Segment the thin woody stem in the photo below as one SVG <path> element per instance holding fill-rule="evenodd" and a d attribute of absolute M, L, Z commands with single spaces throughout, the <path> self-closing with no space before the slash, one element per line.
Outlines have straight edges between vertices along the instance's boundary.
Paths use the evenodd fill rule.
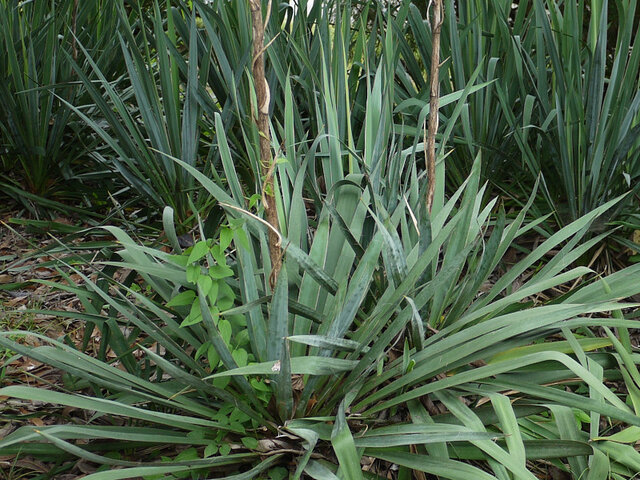
<path fill-rule="evenodd" d="M 444 16 L 442 5 L 442 0 L 434 0 L 430 2 L 432 13 L 431 18 L 432 40 L 432 48 L 430 78 L 430 109 L 428 123 L 428 130 L 425 134 L 424 142 L 425 144 L 425 157 L 428 179 L 428 187 L 426 203 L 429 214 L 432 209 L 435 191 L 435 168 L 436 160 L 435 139 L 439 124 L 439 114 L 438 116 L 440 89 L 439 80 L 440 58 L 440 37 Z"/>
<path fill-rule="evenodd" d="M 74 61 L 77 61 L 78 54 L 76 33 L 77 29 L 77 22 L 78 4 L 78 0 L 74 0 L 74 3 L 72 15 L 72 57 Z"/>
<path fill-rule="evenodd" d="M 275 285 L 282 263 L 282 255 L 280 245 L 280 239 L 276 232 L 280 231 L 274 194 L 274 173 L 269 121 L 270 90 L 265 75 L 264 53 L 266 49 L 264 42 L 265 26 L 262 14 L 261 0 L 250 0 L 253 29 L 253 52 L 252 71 L 255 87 L 258 107 L 257 118 L 253 117 L 259 131 L 259 142 L 261 173 L 264 180 L 263 189 L 264 204 L 267 221 L 271 226 L 268 232 L 269 251 L 272 269 L 269 281 L 272 287 Z M 268 14 L 271 6 L 269 1 Z"/>

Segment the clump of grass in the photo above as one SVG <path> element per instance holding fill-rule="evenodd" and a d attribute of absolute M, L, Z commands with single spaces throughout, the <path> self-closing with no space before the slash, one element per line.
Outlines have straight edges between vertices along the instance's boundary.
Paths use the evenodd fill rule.
<path fill-rule="evenodd" d="M 50 326 L 42 322 L 38 322 L 36 314 L 26 310 L 40 308 L 41 302 L 37 300 L 30 300 L 20 308 L 6 307 L 0 299 L 0 331 L 15 331 L 19 330 L 32 333 L 45 334 L 50 330 Z M 17 354 L 6 348 L 0 348 L 0 363 L 4 364 L 6 360 Z M 17 335 L 10 337 L 16 341 L 21 335 Z M 56 319 L 56 323 L 60 323 L 60 319 Z M 3 365 L 3 372 L 7 365 Z M 5 376 L 1 373 L 0 376 Z"/>

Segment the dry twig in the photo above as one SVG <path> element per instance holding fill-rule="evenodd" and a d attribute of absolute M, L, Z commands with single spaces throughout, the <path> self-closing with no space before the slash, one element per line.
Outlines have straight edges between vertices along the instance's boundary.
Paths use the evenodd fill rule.
<path fill-rule="evenodd" d="M 270 92 L 265 76 L 264 53 L 268 45 L 264 46 L 265 23 L 263 19 L 261 0 L 250 0 L 253 29 L 253 53 L 252 70 L 258 106 L 257 118 L 255 120 L 259 134 L 259 140 L 261 171 L 263 179 L 263 196 L 267 220 L 272 228 L 268 231 L 269 250 L 272 267 L 270 282 L 271 286 L 275 286 L 282 262 L 282 256 L 279 238 L 276 232 L 280 231 L 274 194 L 274 162 L 271 150 L 271 141 L 269 125 L 269 114 Z M 267 21 L 271 10 L 271 0 L 267 10 Z"/>
<path fill-rule="evenodd" d="M 428 124 L 428 131 L 425 131 L 424 138 L 424 145 L 425 157 L 428 179 L 428 189 L 426 203 L 429 213 L 431 213 L 434 198 L 435 188 L 435 166 L 436 162 L 435 139 L 439 123 L 439 118 L 438 114 L 440 89 L 439 84 L 440 54 L 440 34 L 444 18 L 444 14 L 442 0 L 431 0 L 430 5 L 431 14 L 432 48 L 430 78 L 430 108 Z"/>

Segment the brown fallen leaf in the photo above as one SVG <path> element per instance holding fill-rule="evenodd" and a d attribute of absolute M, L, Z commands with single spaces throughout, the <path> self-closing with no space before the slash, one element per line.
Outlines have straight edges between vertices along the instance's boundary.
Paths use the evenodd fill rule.
<path fill-rule="evenodd" d="M 15 463 L 16 466 L 22 468 L 31 470 L 40 473 L 48 473 L 50 470 L 50 466 L 48 466 L 44 463 L 40 461 L 30 458 L 19 458 Z"/>
<path fill-rule="evenodd" d="M 43 427 L 45 424 L 41 418 L 37 417 L 34 417 L 29 419 L 29 421 L 34 425 L 38 427 Z"/>
<path fill-rule="evenodd" d="M 5 302 L 5 305 L 9 307 L 14 307 L 20 304 L 26 303 L 28 296 L 24 295 L 26 296 L 19 296 Z"/>
<path fill-rule="evenodd" d="M 54 277 L 59 275 L 58 272 L 52 269 L 44 267 L 39 267 L 34 270 L 34 272 L 35 276 L 42 279 L 46 279 Z"/>

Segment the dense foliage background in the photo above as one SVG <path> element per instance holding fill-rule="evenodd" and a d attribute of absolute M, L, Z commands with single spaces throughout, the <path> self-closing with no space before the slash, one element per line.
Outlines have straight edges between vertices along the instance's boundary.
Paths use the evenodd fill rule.
<path fill-rule="evenodd" d="M 425 2 L 318 2 L 264 3 L 274 186 L 268 188 L 261 166 L 249 1 L 114 0 L 0 1 L 0 89 L 0 195 L 6 195 L 13 223 L 63 237 L 28 254 L 60 276 L 32 282 L 72 296 L 82 307 L 71 312 L 41 304 L 21 314 L 73 319 L 82 328 L 81 338 L 51 338 L 34 329 L 16 330 L 3 322 L 0 398 L 9 401 L 0 411 L 12 420 L 0 441 L 0 458 L 8 458 L 8 478 L 60 478 L 83 471 L 88 479 L 150 478 L 317 479 L 632 479 L 640 472 L 640 374 L 634 296 L 640 295 L 640 267 L 636 262 L 640 160 L 640 51 L 636 0 L 566 2 L 559 0 L 445 0 L 435 200 L 431 212 L 425 206 L 424 125 L 429 112 L 429 73 L 432 39 Z M 57 384 L 29 386 L 9 366 L 25 356 L 65 373 Z M 271 268 L 265 196 L 275 196 L 284 264 L 276 280 Z M 48 414 L 46 422 L 25 424 L 19 405 L 34 404 Z M 50 471 L 34 476 L 13 461 L 26 456 L 46 463 Z M 3 274 L 25 272 L 24 261 L 0 261 Z M 18 280 L 2 283 L 2 291 L 30 287 Z"/>

